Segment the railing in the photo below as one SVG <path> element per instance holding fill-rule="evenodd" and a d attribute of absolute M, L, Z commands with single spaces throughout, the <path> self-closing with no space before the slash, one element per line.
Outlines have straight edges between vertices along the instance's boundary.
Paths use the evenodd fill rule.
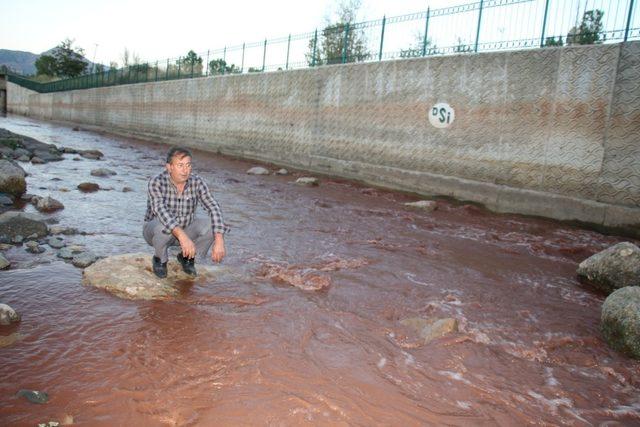
<path fill-rule="evenodd" d="M 8 75 L 10 81 L 39 92 L 52 92 L 127 84 L 218 75 L 287 70 L 351 62 L 365 62 L 436 55 L 469 53 L 513 49 L 539 48 L 575 44 L 606 43 L 640 39 L 640 8 L 634 6 L 635 0 L 482 0 L 472 3 L 403 15 L 356 23 L 338 23 L 312 32 L 226 47 L 199 53 L 191 52 L 187 56 L 111 69 L 48 83 L 38 83 L 17 75 Z"/>

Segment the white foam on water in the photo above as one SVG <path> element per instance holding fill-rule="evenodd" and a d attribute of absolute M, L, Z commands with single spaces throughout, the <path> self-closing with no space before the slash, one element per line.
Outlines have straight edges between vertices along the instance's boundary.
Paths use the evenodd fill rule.
<path fill-rule="evenodd" d="M 545 369 L 546 385 L 547 385 L 551 387 L 555 387 L 561 384 L 559 382 L 553 375 L 553 368 L 551 367 L 545 367 Z"/>
<path fill-rule="evenodd" d="M 565 398 L 548 399 L 544 396 L 531 390 L 529 390 L 527 394 L 534 398 L 548 408 L 553 414 L 557 414 L 559 408 L 564 407 L 569 409 L 573 409 L 573 401 L 565 397 Z"/>
<path fill-rule="evenodd" d="M 386 358 L 383 357 L 378 361 L 377 366 L 380 370 L 381 369 L 385 366 L 387 362 Z"/>
<path fill-rule="evenodd" d="M 422 286 L 430 287 L 434 286 L 433 284 L 425 282 L 420 281 L 416 279 L 415 280 L 415 275 L 410 273 L 405 273 L 405 276 L 410 282 L 421 285 Z"/>
<path fill-rule="evenodd" d="M 463 401 L 456 401 L 457 406 L 461 408 L 466 410 L 471 409 L 472 405 L 471 402 Z"/>
<path fill-rule="evenodd" d="M 447 371 L 438 371 L 438 374 L 449 378 L 458 381 L 465 383 L 463 384 L 471 385 L 471 382 L 464 378 L 461 373 L 457 372 Z"/>

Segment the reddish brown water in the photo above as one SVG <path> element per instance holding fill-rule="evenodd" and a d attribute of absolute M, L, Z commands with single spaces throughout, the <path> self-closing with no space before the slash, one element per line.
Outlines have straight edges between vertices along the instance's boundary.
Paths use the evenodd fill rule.
<path fill-rule="evenodd" d="M 423 213 L 402 206 L 415 197 L 326 179 L 316 189 L 291 185 L 296 176 L 246 176 L 252 163 L 196 152 L 195 167 L 213 189 L 233 230 L 228 237 L 224 274 L 204 285 L 181 284 L 182 294 L 177 300 L 157 302 L 127 301 L 81 284 L 81 271 L 57 259 L 51 250 L 37 257 L 15 247 L 6 253 L 14 268 L 0 273 L 0 301 L 12 306 L 24 316 L 20 325 L 0 329 L 2 335 L 18 331 L 24 338 L 12 347 L 0 348 L 0 425 L 31 425 L 72 415 L 76 424 L 89 426 L 246 425 L 640 425 L 640 364 L 607 348 L 599 333 L 599 314 L 604 297 L 579 284 L 574 277 L 578 261 L 623 239 L 547 220 L 493 214 L 473 206 L 440 201 L 436 213 Z M 69 243 L 85 244 L 101 256 L 149 250 L 141 236 L 147 178 L 161 169 L 166 147 L 15 117 L 0 119 L 0 127 L 60 145 L 84 149 L 97 148 L 105 153 L 104 161 L 72 161 L 27 166 L 29 193 L 52 195 L 67 207 L 50 217 L 90 234 L 67 237 Z M 398 322 L 409 317 L 457 317 L 461 331 L 422 346 L 416 334 Z M 38 406 L 14 395 L 22 388 L 48 391 L 51 401 Z M 85 180 L 115 189 L 85 195 L 74 188 Z M 89 177 L 91 168 L 113 168 L 119 174 L 111 178 Z M 319 291 L 303 291 L 287 283 L 304 283 L 323 288 Z M 133 187 L 134 192 L 121 193 L 122 186 Z"/>

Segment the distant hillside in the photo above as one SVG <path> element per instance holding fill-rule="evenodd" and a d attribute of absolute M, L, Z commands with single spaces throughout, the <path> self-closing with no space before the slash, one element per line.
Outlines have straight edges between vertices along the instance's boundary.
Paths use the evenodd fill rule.
<path fill-rule="evenodd" d="M 5 65 L 12 71 L 25 75 L 36 75 L 35 61 L 43 54 L 50 54 L 54 48 L 52 48 L 40 54 L 36 54 L 29 52 L 0 49 L 0 66 Z M 85 59 L 88 64 L 88 70 L 90 70 L 93 64 L 85 58 Z"/>

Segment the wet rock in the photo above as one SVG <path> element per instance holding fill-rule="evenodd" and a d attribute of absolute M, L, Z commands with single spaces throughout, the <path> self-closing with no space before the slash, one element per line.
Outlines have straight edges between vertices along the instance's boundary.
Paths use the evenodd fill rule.
<path fill-rule="evenodd" d="M 109 177 L 118 174 L 114 171 L 109 169 L 103 168 L 99 168 L 91 171 L 90 173 L 92 176 L 101 177 Z"/>
<path fill-rule="evenodd" d="M 253 167 L 246 171 L 248 172 L 245 173 L 252 175 L 268 175 L 270 172 L 266 169 L 262 167 L 256 166 L 258 167 Z"/>
<path fill-rule="evenodd" d="M 27 241 L 25 244 L 25 250 L 28 252 L 36 254 L 42 253 L 46 250 L 44 248 L 40 246 L 38 242 L 36 241 L 30 240 L 32 241 Z"/>
<path fill-rule="evenodd" d="M 0 348 L 9 347 L 13 345 L 17 342 L 21 340 L 22 338 L 21 334 L 20 334 L 16 332 L 11 334 L 7 336 L 0 336 Z"/>
<path fill-rule="evenodd" d="M 316 178 L 312 177 L 300 177 L 302 178 L 298 178 L 295 182 L 297 185 L 314 186 L 318 186 L 320 181 Z"/>
<path fill-rule="evenodd" d="M 31 158 L 31 163 L 34 164 L 43 164 L 46 162 L 43 159 L 37 156 L 35 156 Z"/>
<path fill-rule="evenodd" d="M 53 236 L 47 239 L 47 244 L 53 248 L 55 249 L 59 249 L 64 247 L 65 245 L 64 241 L 61 238 Z"/>
<path fill-rule="evenodd" d="M 22 389 L 18 391 L 17 396 L 26 398 L 29 402 L 33 403 L 40 404 L 46 403 L 49 399 L 48 393 L 39 391 Z"/>
<path fill-rule="evenodd" d="M 127 187 L 126 186 L 122 188 L 122 192 L 124 193 L 128 192 L 132 192 L 135 190 L 131 189 L 133 188 Z"/>
<path fill-rule="evenodd" d="M 11 323 L 20 322 L 20 315 L 12 308 L 9 305 L 0 303 L 0 325 L 10 325 Z"/>
<path fill-rule="evenodd" d="M 607 293 L 610 293 L 617 289 L 629 286 L 640 286 L 640 248 L 629 242 L 622 242 L 588 258 L 580 263 L 577 270 L 578 279 L 582 282 L 590 284 Z"/>
<path fill-rule="evenodd" d="M 452 318 L 437 318 L 427 319 L 417 317 L 405 319 L 400 321 L 401 324 L 410 328 L 417 332 L 419 336 L 423 339 L 423 343 L 427 344 L 435 339 L 439 338 L 447 334 L 458 331 L 458 324 L 456 319 Z"/>
<path fill-rule="evenodd" d="M 47 226 L 39 215 L 20 212 L 6 212 L 0 215 L 0 235 L 4 235 L 11 239 L 18 235 L 23 236 L 27 236 L 35 234 L 39 237 L 47 236 L 48 230 Z"/>
<path fill-rule="evenodd" d="M 80 184 L 76 187 L 81 191 L 86 193 L 98 191 L 100 188 L 99 184 L 88 182 L 84 182 Z"/>
<path fill-rule="evenodd" d="M 37 196 L 32 194 L 26 193 L 19 198 L 23 201 L 28 202 L 32 202 L 32 199 L 35 197 L 39 197 Z"/>
<path fill-rule="evenodd" d="M 290 285 L 305 291 L 318 291 L 327 288 L 331 285 L 331 280 L 328 276 L 318 272 L 315 268 L 303 268 L 295 266 L 281 265 L 270 263 L 264 263 L 257 275 L 261 278 L 269 279 L 275 282 Z"/>
<path fill-rule="evenodd" d="M 175 258 L 170 257 L 168 263 L 168 277 L 163 279 L 157 278 L 151 270 L 151 253 L 138 253 L 113 256 L 101 259 L 83 270 L 83 284 L 103 289 L 121 298 L 128 299 L 164 299 L 178 295 L 179 291 L 175 286 L 177 281 L 210 281 L 217 267 L 198 265 L 198 277 L 194 278 L 184 273 Z"/>
<path fill-rule="evenodd" d="M 73 127 L 72 130 L 75 131 L 80 131 L 80 128 L 76 126 L 77 127 Z"/>
<path fill-rule="evenodd" d="M 437 208 L 437 203 L 434 201 L 421 200 L 416 202 L 404 203 L 404 205 L 409 207 L 416 208 L 429 212 L 434 212 Z"/>
<path fill-rule="evenodd" d="M 55 225 L 50 227 L 49 232 L 54 235 L 60 234 L 67 235 L 74 235 L 79 233 L 79 232 L 76 228 L 60 226 Z"/>
<path fill-rule="evenodd" d="M 0 270 L 2 270 L 6 269 L 10 267 L 10 263 L 1 253 L 0 256 Z"/>
<path fill-rule="evenodd" d="M 640 359 L 640 286 L 628 286 L 615 291 L 608 296 L 603 305 L 601 315 L 601 330 L 604 337 L 607 342 L 612 348 L 625 353 L 637 359 Z"/>
<path fill-rule="evenodd" d="M 12 239 L 12 243 L 16 244 L 20 244 L 22 243 L 24 239 L 22 235 L 15 235 Z"/>
<path fill-rule="evenodd" d="M 81 150 L 83 151 L 79 151 L 80 156 L 84 157 L 85 158 L 95 160 L 99 160 L 104 156 L 102 152 L 98 150 Z"/>
<path fill-rule="evenodd" d="M 78 154 L 78 150 L 70 147 L 63 147 L 62 150 L 63 153 L 68 154 Z"/>
<path fill-rule="evenodd" d="M 12 161 L 6 160 L 0 160 L 0 192 L 10 194 L 17 197 L 21 196 L 26 190 L 25 172 L 22 168 Z"/>
<path fill-rule="evenodd" d="M 83 159 L 79 157 L 75 157 L 71 160 L 76 161 L 82 161 Z"/>
<path fill-rule="evenodd" d="M 64 205 L 59 201 L 49 196 L 37 199 L 35 206 L 38 211 L 45 212 L 51 212 L 59 210 L 64 209 Z"/>
<path fill-rule="evenodd" d="M 70 260 L 81 253 L 82 253 L 83 249 L 73 248 L 75 247 L 65 247 L 60 249 L 57 253 L 58 257 L 63 259 Z"/>
<path fill-rule="evenodd" d="M 13 247 L 13 245 L 6 243 L 0 243 L 0 251 L 8 250 L 9 249 Z"/>
<path fill-rule="evenodd" d="M 289 173 L 287 169 L 283 168 L 282 168 L 277 171 L 276 172 L 277 175 L 288 175 Z"/>
<path fill-rule="evenodd" d="M 74 256 L 71 261 L 74 266 L 80 268 L 84 268 L 88 267 L 94 263 L 95 263 L 98 258 L 96 255 L 89 251 L 87 252 L 83 252 L 79 254 Z"/>
<path fill-rule="evenodd" d="M 0 193 L 0 205 L 7 206 L 13 205 L 14 201 L 11 197 L 12 196 L 2 193 Z"/>
<path fill-rule="evenodd" d="M 30 162 L 31 159 L 30 156 L 26 155 L 22 155 L 16 158 L 16 160 L 20 162 L 24 162 L 25 163 Z"/>

